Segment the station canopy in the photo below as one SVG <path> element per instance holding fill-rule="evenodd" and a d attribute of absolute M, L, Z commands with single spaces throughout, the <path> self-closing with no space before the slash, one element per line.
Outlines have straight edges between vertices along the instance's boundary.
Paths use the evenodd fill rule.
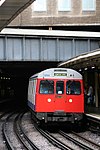
<path fill-rule="evenodd" d="M 92 69 L 97 67 L 100 68 L 100 49 L 96 49 L 96 50 L 86 53 L 79 55 L 68 60 L 64 62 L 59 63 L 58 66 L 59 67 L 69 68 L 68 67 L 75 69 L 89 68 L 93 68 Z"/>
<path fill-rule="evenodd" d="M 5 27 L 16 17 L 18 17 L 16 16 L 20 13 L 33 2 L 35 1 L 33 0 L 0 0 L 0 31 Z"/>

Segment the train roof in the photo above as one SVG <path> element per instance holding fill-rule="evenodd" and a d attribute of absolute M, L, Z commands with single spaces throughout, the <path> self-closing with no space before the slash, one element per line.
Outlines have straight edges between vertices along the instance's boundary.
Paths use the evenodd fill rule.
<path fill-rule="evenodd" d="M 54 78 L 67 79 L 65 78 L 70 79 L 82 79 L 82 75 L 78 72 L 75 70 L 68 68 L 49 68 L 51 69 L 47 69 L 43 71 L 41 71 L 41 72 L 34 75 L 30 77 L 30 79 L 35 78 Z"/>
<path fill-rule="evenodd" d="M 6 34 L 11 35 L 20 35 L 24 36 L 22 35 L 26 36 L 24 35 L 29 36 L 45 36 L 60 37 L 79 37 L 83 38 L 87 37 L 92 38 L 100 38 L 100 32 L 94 32 L 78 31 L 70 31 L 54 30 L 44 30 L 28 29 L 18 29 L 8 28 L 4 28 L 0 33 L 1 35 L 5 34 L 4 35 Z"/>

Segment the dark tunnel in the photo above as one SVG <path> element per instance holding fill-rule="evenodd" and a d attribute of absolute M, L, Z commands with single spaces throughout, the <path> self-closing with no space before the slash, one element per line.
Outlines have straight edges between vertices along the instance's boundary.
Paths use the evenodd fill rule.
<path fill-rule="evenodd" d="M 33 75 L 34 74 L 46 69 L 50 68 L 57 67 L 58 62 L 33 62 L 29 61 L 31 62 L 1 62 L 0 65 L 0 106 L 2 107 L 6 106 L 6 107 L 10 105 L 10 107 L 17 106 L 21 107 L 26 106 L 27 106 L 27 99 L 28 83 L 29 77 Z"/>

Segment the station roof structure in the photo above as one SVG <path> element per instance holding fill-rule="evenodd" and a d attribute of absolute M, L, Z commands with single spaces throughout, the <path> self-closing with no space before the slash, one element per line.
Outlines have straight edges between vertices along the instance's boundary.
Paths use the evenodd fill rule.
<path fill-rule="evenodd" d="M 80 55 L 70 59 L 64 62 L 59 63 L 58 66 L 59 67 L 63 67 L 68 68 L 68 67 L 76 69 L 88 68 L 92 68 L 99 67 L 100 69 L 100 49 L 96 49 L 96 50 L 86 53 Z"/>
<path fill-rule="evenodd" d="M 13 19 L 27 7 L 33 2 L 36 0 L 0 0 L 0 31 L 10 23 Z"/>

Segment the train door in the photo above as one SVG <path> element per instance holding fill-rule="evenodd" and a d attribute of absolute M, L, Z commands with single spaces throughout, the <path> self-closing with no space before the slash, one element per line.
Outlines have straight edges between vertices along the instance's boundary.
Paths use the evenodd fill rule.
<path fill-rule="evenodd" d="M 80 112 L 84 111 L 84 99 L 82 87 L 82 82 L 77 80 L 69 80 L 67 81 L 66 82 L 66 103 L 67 101 L 66 106 L 66 111 L 69 112 Z"/>
<path fill-rule="evenodd" d="M 55 94 L 54 109 L 57 111 L 65 111 L 65 107 L 66 99 L 65 90 L 64 86 L 65 88 L 64 84 L 65 86 L 64 80 L 59 81 L 61 80 L 57 80 L 56 83 L 56 87 L 55 85 L 56 89 Z"/>
<path fill-rule="evenodd" d="M 36 110 L 40 112 L 53 112 L 54 110 L 54 81 L 51 79 L 46 79 L 44 80 L 45 79 L 41 80 L 37 83 L 39 83 L 38 86 L 39 84 L 38 89 L 39 93 L 37 95 L 37 102 L 36 100 L 37 105 Z"/>

